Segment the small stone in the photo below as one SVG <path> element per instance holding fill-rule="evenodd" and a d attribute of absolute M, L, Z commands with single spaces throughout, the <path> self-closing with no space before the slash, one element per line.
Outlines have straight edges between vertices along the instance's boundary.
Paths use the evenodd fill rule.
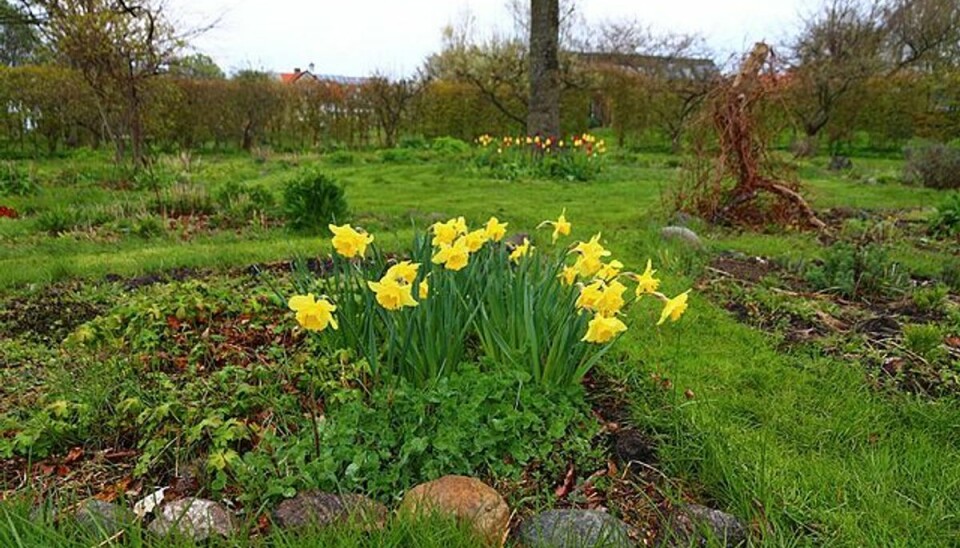
<path fill-rule="evenodd" d="M 130 510 L 115 504 L 94 499 L 88 499 L 80 504 L 74 515 L 78 524 L 86 530 L 99 533 L 106 537 L 112 536 L 135 521 L 135 516 Z"/>
<path fill-rule="evenodd" d="M 309 526 L 322 527 L 341 522 L 353 517 L 373 526 L 381 527 L 385 524 L 388 511 L 385 506 L 364 496 L 351 494 L 337 495 L 320 491 L 306 491 L 280 503 L 274 513 L 274 519 L 279 527 L 289 529 Z"/>
<path fill-rule="evenodd" d="M 671 546 L 702 546 L 713 545 L 717 541 L 722 541 L 722 545 L 732 547 L 738 546 L 746 542 L 748 533 L 747 527 L 737 517 L 718 510 L 695 504 L 690 504 L 676 509 L 670 519 L 665 531 L 666 535 L 660 545 Z"/>
<path fill-rule="evenodd" d="M 594 510 L 549 510 L 525 520 L 518 532 L 520 542 L 525 546 L 532 548 L 547 547 L 553 548 L 594 547 L 628 547 L 633 545 L 629 537 L 629 527 L 623 522 L 606 513 Z"/>
<path fill-rule="evenodd" d="M 688 228 L 680 226 L 667 226 L 660 230 L 661 238 L 668 241 L 673 241 L 678 240 L 683 242 L 692 247 L 699 249 L 703 247 L 702 241 L 697 234 Z"/>
<path fill-rule="evenodd" d="M 189 497 L 165 504 L 159 510 L 159 514 L 147 529 L 160 536 L 176 534 L 197 542 L 203 541 L 215 535 L 230 537 L 237 531 L 237 526 L 231 512 L 225 506 L 213 501 Z"/>
<path fill-rule="evenodd" d="M 438 511 L 451 514 L 472 524 L 475 529 L 491 542 L 499 544 L 508 528 L 510 519 L 510 511 L 505 501 L 496 490 L 474 478 L 452 475 L 448 475 L 433 481 L 418 485 L 406 493 L 400 505 L 400 512 L 416 513 Z"/>

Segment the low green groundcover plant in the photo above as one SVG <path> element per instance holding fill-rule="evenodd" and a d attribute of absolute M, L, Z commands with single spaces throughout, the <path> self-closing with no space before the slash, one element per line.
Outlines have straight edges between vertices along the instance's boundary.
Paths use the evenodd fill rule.
<path fill-rule="evenodd" d="M 240 458 L 233 453 L 227 459 L 227 474 L 235 478 L 249 498 L 260 500 L 292 496 L 296 491 L 309 488 L 363 492 L 384 500 L 399 496 L 410 486 L 450 473 L 517 479 L 534 462 L 533 475 L 549 480 L 561 476 L 569 462 L 575 462 L 579 469 L 594 469 L 603 463 L 602 451 L 593 442 L 599 426 L 585 405 L 581 387 L 554 389 L 533 383 L 522 372 L 511 375 L 490 375 L 469 364 L 427 386 L 417 386 L 402 380 L 388 389 L 377 390 L 368 395 L 359 390 L 342 393 L 312 425 L 300 424 L 265 430 L 259 438 L 256 449 Z"/>

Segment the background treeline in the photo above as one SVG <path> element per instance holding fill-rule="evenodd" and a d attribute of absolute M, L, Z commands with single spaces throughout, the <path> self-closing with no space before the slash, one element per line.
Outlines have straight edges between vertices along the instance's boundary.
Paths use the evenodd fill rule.
<path fill-rule="evenodd" d="M 400 99 L 392 88 L 403 85 L 376 77 L 358 85 L 306 80 L 286 84 L 264 73 L 241 73 L 229 79 L 206 79 L 163 76 L 149 81 L 144 119 L 148 143 L 156 150 L 222 150 L 270 147 L 276 150 L 304 150 L 393 146 L 398 136 L 416 135 L 426 137 L 451 136 L 469 141 L 482 133 L 517 134 L 523 129 L 500 112 L 481 93 L 468 84 L 454 81 L 433 81 L 419 85 L 412 98 Z M 49 65 L 0 68 L 0 117 L 0 146 L 7 155 L 47 154 L 78 146 L 99 147 L 109 141 L 94 95 L 79 72 L 68 68 Z M 564 119 L 570 131 L 583 131 L 588 124 L 590 94 L 587 90 L 564 94 Z M 399 110 L 397 118 L 392 117 L 394 107 Z"/>
<path fill-rule="evenodd" d="M 184 46 L 206 28 L 182 29 L 167 18 L 162 1 L 142 0 L 133 11 L 108 0 L 0 0 L 0 154 L 9 156 L 50 154 L 76 147 L 112 147 L 118 161 L 132 160 L 135 167 L 144 165 L 152 152 L 270 148 L 285 151 L 396 146 L 404 138 L 454 137 L 469 141 L 484 133 L 514 135 L 524 132 L 529 97 L 528 6 L 519 0 L 507 2 L 517 23 L 514 35 L 483 35 L 468 18 L 444 30 L 442 50 L 428 57 L 414 76 L 397 79 L 378 74 L 359 80 L 317 80 L 309 76 L 290 82 L 264 71 L 244 70 L 229 77 L 207 56 L 189 53 Z M 764 70 L 764 81 L 772 87 L 760 109 L 781 146 L 792 146 L 799 156 L 825 150 L 840 155 L 850 148 L 896 150 L 914 137 L 946 143 L 960 138 L 960 0 L 825 0 L 801 20 L 802 30 L 778 47 L 777 63 Z M 636 21 L 609 21 L 587 26 L 574 0 L 563 0 L 560 66 L 562 132 L 567 134 L 607 126 L 622 147 L 682 150 L 703 125 L 704 103 L 727 75 L 701 36 L 656 33 Z"/>
<path fill-rule="evenodd" d="M 265 74 L 243 73 L 229 79 L 206 79 L 165 76 L 151 81 L 145 119 L 149 144 L 160 150 L 224 150 L 269 147 L 278 150 L 311 150 L 395 145 L 397 136 L 451 136 L 470 141 L 481 134 L 519 134 L 523 127 L 499 110 L 480 90 L 465 81 L 437 80 L 423 84 L 403 105 L 396 120 L 389 120 L 390 90 L 380 91 L 399 84 L 374 78 L 358 87 L 331 82 L 302 81 L 292 84 L 282 83 Z M 895 149 L 914 138 L 949 141 L 960 137 L 960 72 L 945 74 L 902 73 L 894 77 L 874 77 L 843 98 L 822 133 L 830 143 L 854 143 L 874 149 Z M 0 127 L 0 146 L 7 155 L 47 154 L 78 146 L 97 147 L 108 141 L 94 97 L 77 71 L 55 66 L 0 67 Z M 689 98 L 691 82 L 666 83 L 650 76 L 611 68 L 597 70 L 591 87 L 564 92 L 563 117 L 566 132 L 577 132 L 599 125 L 610 125 L 621 145 L 642 148 L 666 147 L 680 142 L 687 119 L 696 114 L 696 98 Z M 782 113 L 789 111 L 789 102 L 804 100 L 787 83 L 771 105 Z"/>

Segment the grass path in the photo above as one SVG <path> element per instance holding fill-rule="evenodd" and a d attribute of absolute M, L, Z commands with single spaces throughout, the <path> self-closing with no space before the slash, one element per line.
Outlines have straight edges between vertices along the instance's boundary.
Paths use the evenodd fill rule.
<path fill-rule="evenodd" d="M 683 476 L 700 485 L 718 506 L 753 521 L 772 545 L 901 546 L 947 546 L 960 544 L 960 403 L 946 399 L 935 402 L 873 393 L 866 387 L 861 366 L 820 357 L 815 351 L 778 352 L 771 337 L 740 324 L 702 296 L 694 296 L 688 317 L 668 330 L 633 328 L 622 344 L 623 361 L 613 369 L 626 376 L 647 376 L 654 370 L 673 379 L 677 412 L 655 417 L 645 414 L 652 402 L 638 401 L 636 420 L 666 425 L 660 460 L 668 473 Z M 660 187 L 673 173 L 660 169 L 628 167 L 613 168 L 603 181 L 588 185 L 541 182 L 507 183 L 465 176 L 456 166 L 346 166 L 332 171 L 348 184 L 348 199 L 361 221 L 385 243 L 406 238 L 411 217 L 425 221 L 431 214 L 464 215 L 475 224 L 494 214 L 511 223 L 511 230 L 530 228 L 566 208 L 579 239 L 601 230 L 615 256 L 633 268 L 653 257 L 668 275 L 668 294 L 688 288 L 692 280 L 681 278 L 697 260 L 659 241 Z M 318 240 L 273 231 L 254 241 L 228 237 L 199 240 L 187 246 L 172 242 L 117 246 L 47 242 L 27 250 L 5 248 L 0 256 L 0 287 L 77 275 L 134 274 L 159 267 L 246 264 L 319 251 Z M 893 185 L 882 188 L 816 178 L 812 184 L 818 205 L 869 207 L 927 206 L 937 194 Z M 809 236 L 744 236 L 716 240 L 713 245 L 773 254 L 788 251 L 805 257 L 818 252 L 819 244 Z M 697 395 L 692 401 L 680 397 L 687 388 Z"/>

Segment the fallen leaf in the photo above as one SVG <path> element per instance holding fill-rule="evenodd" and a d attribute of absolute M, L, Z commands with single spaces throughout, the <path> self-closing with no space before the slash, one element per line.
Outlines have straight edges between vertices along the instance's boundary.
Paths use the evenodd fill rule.
<path fill-rule="evenodd" d="M 81 447 L 73 447 L 68 453 L 64 460 L 64 464 L 69 464 L 74 462 L 78 460 L 83 456 L 84 452 Z"/>
<path fill-rule="evenodd" d="M 555 495 L 559 498 L 565 498 L 572 489 L 574 485 L 575 470 L 572 462 L 569 466 L 563 482 L 555 491 Z"/>

